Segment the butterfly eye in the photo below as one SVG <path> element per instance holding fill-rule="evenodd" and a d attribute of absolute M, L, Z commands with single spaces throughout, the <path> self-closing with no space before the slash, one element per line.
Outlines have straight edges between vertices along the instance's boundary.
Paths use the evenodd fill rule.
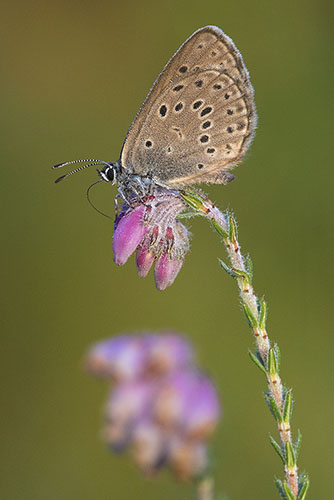
<path fill-rule="evenodd" d="M 105 181 L 110 182 L 108 181 L 113 182 L 115 178 L 115 175 L 114 168 L 109 166 L 106 166 L 106 167 L 99 171 L 98 172 L 100 177 Z"/>
<path fill-rule="evenodd" d="M 109 181 L 113 182 L 115 177 L 115 173 L 113 168 L 111 167 L 107 167 L 106 170 L 106 177 L 107 177 Z"/>

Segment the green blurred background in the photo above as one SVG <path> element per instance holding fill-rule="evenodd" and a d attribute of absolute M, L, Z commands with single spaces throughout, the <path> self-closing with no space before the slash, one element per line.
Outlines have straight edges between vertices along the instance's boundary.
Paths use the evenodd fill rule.
<path fill-rule="evenodd" d="M 171 327 L 186 333 L 192 338 L 202 367 L 216 379 L 224 406 L 224 419 L 212 443 L 217 456 L 215 475 L 218 491 L 226 493 L 231 500 L 245 498 L 249 500 L 277 498 L 273 475 L 282 476 L 280 462 L 268 443 L 269 431 L 276 435 L 274 423 L 263 401 L 264 378 L 249 360 L 247 350 L 254 344 L 240 309 L 235 283 L 218 268 L 217 257 L 225 255 L 221 243 L 203 220 L 192 221 L 193 247 L 175 284 L 163 293 L 155 291 L 152 275 L 141 281 L 137 276 L 133 258 L 124 268 L 117 268 L 112 261 L 112 224 L 92 210 L 85 198 L 86 187 L 97 178 L 93 168 L 55 187 L 51 164 L 87 156 L 116 161 L 128 127 L 156 76 L 180 44 L 198 27 L 215 23 L 231 36 L 243 55 L 255 88 L 259 119 L 257 136 L 246 161 L 235 171 L 237 178 L 231 185 L 206 187 L 207 193 L 222 209 L 233 208 L 239 223 L 240 242 L 254 260 L 256 291 L 269 301 L 269 333 L 282 349 L 282 378 L 294 388 L 295 408 L 292 427 L 304 434 L 299 466 L 311 474 L 310 499 L 330 500 L 333 471 L 333 409 L 333 237 L 333 124 L 333 3 L 327 0 L 268 0 L 144 1 L 21 1 L 3 3 L 1 11 L 1 114 L 2 292 L 1 380 L 3 384 L 1 414 L 1 498 L 8 500 L 108 499 L 113 498 L 160 500 L 192 498 L 192 486 L 173 482 L 167 473 L 151 481 L 143 479 L 128 458 L 110 455 L 99 439 L 101 409 L 108 387 L 89 378 L 81 368 L 82 355 L 91 343 L 117 332 Z M 93 198 L 99 208 L 112 212 L 115 189 L 105 183 L 94 191 Z"/>

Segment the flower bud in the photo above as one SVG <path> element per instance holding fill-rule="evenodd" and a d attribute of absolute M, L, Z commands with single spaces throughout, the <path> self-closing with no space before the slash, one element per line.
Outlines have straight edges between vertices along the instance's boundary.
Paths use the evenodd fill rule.
<path fill-rule="evenodd" d="M 161 291 L 168 287 L 173 283 L 183 264 L 183 258 L 179 258 L 169 253 L 164 252 L 158 259 L 155 265 L 155 278 L 156 288 Z"/>
<path fill-rule="evenodd" d="M 119 218 L 115 225 L 113 240 L 113 246 L 114 260 L 117 265 L 124 265 L 133 252 L 134 252 L 142 240 L 146 229 L 144 225 L 143 217 L 145 210 L 145 205 L 139 205 L 134 208 L 129 210 L 129 212 Z"/>
<path fill-rule="evenodd" d="M 138 275 L 143 278 L 146 277 L 150 270 L 154 261 L 155 257 L 153 251 L 149 249 L 145 246 L 142 246 L 138 248 L 136 258 L 136 262 L 138 271 Z"/>

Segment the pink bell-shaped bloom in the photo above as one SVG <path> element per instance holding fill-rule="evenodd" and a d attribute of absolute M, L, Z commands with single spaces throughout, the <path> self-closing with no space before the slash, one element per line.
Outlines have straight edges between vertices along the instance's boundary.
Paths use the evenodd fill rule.
<path fill-rule="evenodd" d="M 155 267 L 154 273 L 156 288 L 161 291 L 165 289 L 173 283 L 181 268 L 183 264 L 184 259 L 182 258 L 176 257 L 171 254 L 163 253 L 156 262 Z"/>
<path fill-rule="evenodd" d="M 138 248 L 136 258 L 136 262 L 138 271 L 138 275 L 143 278 L 146 277 L 150 270 L 155 259 L 155 256 L 153 251 L 148 248 L 144 246 L 142 246 Z"/>
<path fill-rule="evenodd" d="M 124 265 L 128 259 L 136 249 L 142 240 L 145 233 L 145 227 L 143 218 L 145 211 L 145 205 L 138 205 L 125 214 L 121 214 L 116 222 L 113 237 L 113 246 L 114 260 L 117 265 Z"/>
<path fill-rule="evenodd" d="M 155 282 L 158 290 L 163 290 L 173 283 L 182 266 L 185 256 L 189 249 L 189 233 L 185 226 L 179 221 L 178 217 L 186 207 L 178 192 L 157 187 L 152 195 L 141 198 L 134 196 L 124 204 L 115 224 L 113 242 L 114 259 L 117 265 L 123 265 L 132 253 L 137 249 L 136 261 L 139 277 L 146 277 L 155 261 Z"/>
<path fill-rule="evenodd" d="M 156 288 L 161 291 L 168 287 L 172 279 L 174 267 L 174 263 L 169 254 L 163 253 L 156 262 L 155 266 L 154 273 Z"/>

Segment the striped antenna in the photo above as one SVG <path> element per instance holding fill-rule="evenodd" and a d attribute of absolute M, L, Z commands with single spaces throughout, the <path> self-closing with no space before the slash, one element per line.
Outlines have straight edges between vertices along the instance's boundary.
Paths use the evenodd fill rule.
<path fill-rule="evenodd" d="M 62 163 L 54 165 L 52 168 L 55 169 L 60 168 L 64 166 L 70 165 L 83 162 L 90 162 L 77 168 L 60 177 L 55 180 L 55 183 L 57 183 L 73 174 L 92 166 L 101 165 L 111 166 L 109 165 L 111 164 L 105 161 L 94 159 L 86 159 L 82 160 L 75 160 Z"/>
<path fill-rule="evenodd" d="M 54 169 L 60 168 L 64 166 L 79 163 L 83 163 L 83 162 L 87 163 L 94 162 L 99 162 L 99 160 L 95 159 L 83 159 L 79 160 L 74 160 L 61 163 L 57 164 L 52 167 Z"/>

